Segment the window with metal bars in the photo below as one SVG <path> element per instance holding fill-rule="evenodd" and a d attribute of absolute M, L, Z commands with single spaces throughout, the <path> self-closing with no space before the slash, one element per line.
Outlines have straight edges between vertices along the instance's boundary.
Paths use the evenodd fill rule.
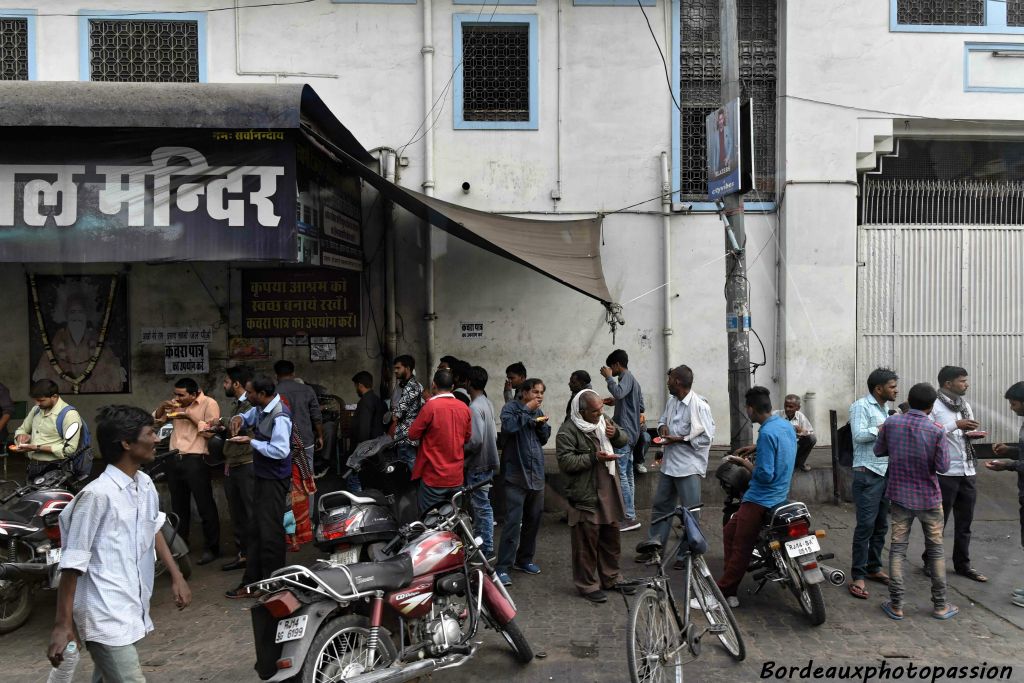
<path fill-rule="evenodd" d="M 680 66 L 681 186 L 682 198 L 692 201 L 707 201 L 707 174 L 705 116 L 720 107 L 721 79 L 721 62 L 718 0 L 681 0 Z M 755 191 L 746 197 L 750 201 L 770 202 L 775 200 L 776 146 L 777 14 L 775 0 L 738 0 L 741 97 L 754 99 L 754 121 Z"/>
<path fill-rule="evenodd" d="M 1007 20 L 1007 26 L 1024 27 L 1024 0 L 1006 0 Z"/>
<path fill-rule="evenodd" d="M 0 17 L 0 80 L 29 80 L 29 73 L 28 20 L 24 18 L 18 18 Z"/>
<path fill-rule="evenodd" d="M 196 82 L 200 81 L 199 28 L 197 21 L 101 19 L 89 21 L 89 38 L 90 80 L 97 81 L 142 82 Z"/>
<path fill-rule="evenodd" d="M 468 121 L 530 121 L 530 33 L 528 24 L 467 24 L 462 25 L 463 73 L 463 120 Z"/>
<path fill-rule="evenodd" d="M 897 0 L 897 23 L 903 25 L 978 26 L 985 26 L 985 0 Z"/>

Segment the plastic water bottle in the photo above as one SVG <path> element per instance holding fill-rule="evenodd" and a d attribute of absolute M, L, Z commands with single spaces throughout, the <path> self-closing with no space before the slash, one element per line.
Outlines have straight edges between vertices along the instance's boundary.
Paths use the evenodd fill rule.
<path fill-rule="evenodd" d="M 59 667 L 52 669 L 46 683 L 71 683 L 74 677 L 74 673 L 78 663 L 80 656 L 76 642 L 72 640 L 68 644 L 65 649 L 63 655 L 63 660 Z"/>

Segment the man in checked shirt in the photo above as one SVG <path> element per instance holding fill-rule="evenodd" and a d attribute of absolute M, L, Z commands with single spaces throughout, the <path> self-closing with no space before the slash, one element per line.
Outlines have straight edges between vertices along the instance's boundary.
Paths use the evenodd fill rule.
<path fill-rule="evenodd" d="M 929 415 L 937 397 L 936 389 L 931 384 L 921 383 L 913 386 L 908 395 L 909 411 L 905 414 L 892 416 L 881 426 L 873 449 L 876 457 L 889 457 L 886 497 L 890 500 L 890 524 L 891 528 L 889 601 L 882 603 L 882 609 L 893 620 L 903 620 L 904 570 L 911 525 L 915 518 L 919 520 L 924 531 L 926 552 L 932 583 L 933 617 L 942 620 L 953 618 L 960 610 L 947 602 L 943 542 L 943 524 L 942 497 L 937 475 L 947 471 L 950 465 L 944 430 L 930 419 Z"/>
<path fill-rule="evenodd" d="M 93 681 L 140 683 L 145 682 L 135 645 L 154 628 L 149 613 L 154 577 L 154 561 L 158 556 L 170 574 L 173 596 L 179 610 L 191 603 L 191 593 L 160 530 L 166 517 L 160 510 L 154 482 L 139 467 L 153 461 L 157 437 L 153 429 L 154 418 L 140 408 L 114 405 L 99 410 L 95 440 L 108 466 L 100 476 L 85 487 L 59 517 L 62 540 L 61 575 L 58 591 L 56 618 L 47 653 L 53 666 L 59 666 L 69 641 L 84 642 L 95 665 Z"/>

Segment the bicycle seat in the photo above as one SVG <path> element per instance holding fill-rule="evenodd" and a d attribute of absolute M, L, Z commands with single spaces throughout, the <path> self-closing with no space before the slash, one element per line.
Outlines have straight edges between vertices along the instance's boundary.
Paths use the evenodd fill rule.
<path fill-rule="evenodd" d="M 662 543 L 656 540 L 647 540 L 637 544 L 636 548 L 636 552 L 640 554 L 647 554 L 660 553 L 662 547 Z"/>

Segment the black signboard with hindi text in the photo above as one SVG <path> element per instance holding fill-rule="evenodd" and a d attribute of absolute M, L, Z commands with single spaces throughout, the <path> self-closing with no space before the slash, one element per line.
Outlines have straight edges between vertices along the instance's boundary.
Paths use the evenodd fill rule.
<path fill-rule="evenodd" d="M 284 268 L 280 269 L 247 269 L 242 271 L 242 335 L 248 337 L 288 337 L 302 333 L 312 336 L 343 337 L 359 336 L 362 331 L 360 311 L 361 299 L 360 272 L 329 268 Z"/>

